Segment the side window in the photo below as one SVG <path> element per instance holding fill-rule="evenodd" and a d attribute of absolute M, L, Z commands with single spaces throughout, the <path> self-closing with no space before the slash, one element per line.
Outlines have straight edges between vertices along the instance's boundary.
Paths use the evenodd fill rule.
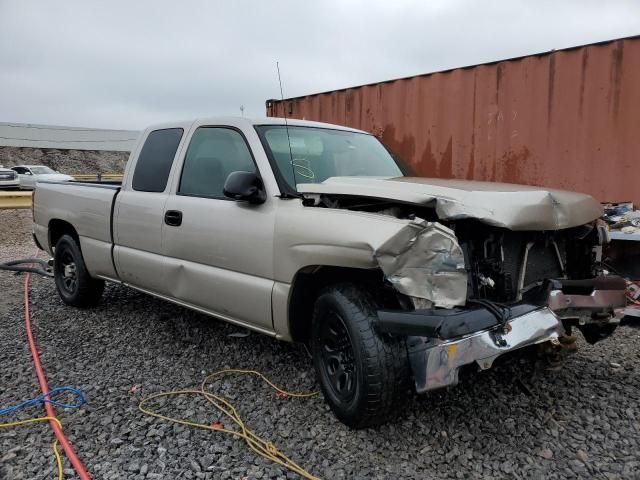
<path fill-rule="evenodd" d="M 223 189 L 224 184 L 229 174 L 235 171 L 241 171 L 256 172 L 256 168 L 250 151 L 242 135 L 234 129 L 222 127 L 200 127 L 194 132 L 185 158 L 179 187 L 178 194 L 218 198 L 224 198 Z"/>
<path fill-rule="evenodd" d="M 183 129 L 179 128 L 172 128 L 152 131 L 148 136 L 139 155 L 135 169 L 132 182 L 133 189 L 138 191 L 153 192 L 163 192 L 166 186 L 169 174 L 175 155 L 183 133 Z"/>

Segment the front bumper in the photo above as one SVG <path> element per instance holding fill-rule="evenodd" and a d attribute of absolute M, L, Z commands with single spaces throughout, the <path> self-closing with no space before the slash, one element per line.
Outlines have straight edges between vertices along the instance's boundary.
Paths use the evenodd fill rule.
<path fill-rule="evenodd" d="M 415 378 L 416 389 L 419 393 L 457 384 L 459 367 L 475 363 L 482 369 L 490 368 L 498 356 L 525 347 L 546 342 L 559 343 L 559 338 L 570 333 L 571 328 L 575 326 L 581 330 L 586 340 L 593 344 L 611 334 L 620 322 L 614 311 L 625 306 L 625 282 L 621 277 L 605 276 L 582 281 L 553 280 L 546 282 L 525 295 L 522 301 L 504 308 L 505 318 L 500 319 L 487 308 L 481 305 L 469 308 L 441 309 L 435 308 L 411 311 L 379 311 L 377 328 L 382 332 L 406 337 L 411 367 Z"/>
<path fill-rule="evenodd" d="M 3 189 L 16 189 L 20 187 L 20 184 L 19 179 L 11 180 L 4 180 L 0 179 L 0 190 Z"/>
<path fill-rule="evenodd" d="M 554 281 L 553 287 L 548 296 L 547 305 L 564 319 L 573 318 L 584 324 L 594 317 L 604 317 L 608 315 L 612 315 L 615 309 L 626 307 L 626 282 L 622 277 L 611 275 L 597 277 L 592 279 L 573 281 L 568 280 Z"/>
<path fill-rule="evenodd" d="M 561 321 L 550 309 L 545 307 L 515 318 L 506 323 L 504 331 L 486 330 L 455 340 L 436 340 L 423 337 L 412 337 L 408 338 L 409 358 L 414 375 L 417 393 L 458 384 L 458 371 L 462 366 L 475 363 L 483 370 L 491 367 L 495 359 L 501 355 L 521 348 L 549 341 L 557 343 L 560 336 L 564 335 L 564 329 Z"/>

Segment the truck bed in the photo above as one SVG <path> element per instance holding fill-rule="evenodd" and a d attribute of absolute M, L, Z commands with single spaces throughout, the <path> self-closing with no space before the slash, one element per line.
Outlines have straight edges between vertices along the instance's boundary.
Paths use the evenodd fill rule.
<path fill-rule="evenodd" d="M 112 218 L 116 197 L 121 189 L 120 184 L 101 182 L 68 182 L 47 181 L 38 183 L 33 199 L 34 211 L 34 233 L 39 244 L 51 254 L 56 240 L 56 226 L 61 226 L 65 222 L 73 226 L 79 237 L 80 245 L 89 270 L 93 275 L 117 278 L 112 258 L 113 232 Z"/>

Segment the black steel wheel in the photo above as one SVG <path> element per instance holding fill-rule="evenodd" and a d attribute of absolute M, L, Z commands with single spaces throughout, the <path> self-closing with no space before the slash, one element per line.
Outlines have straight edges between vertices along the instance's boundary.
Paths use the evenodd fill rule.
<path fill-rule="evenodd" d="M 68 295 L 72 295 L 77 289 L 78 284 L 77 279 L 77 267 L 74 259 L 69 250 L 67 248 L 60 256 L 60 261 L 56 263 L 56 272 L 61 278 L 61 286 Z"/>
<path fill-rule="evenodd" d="M 96 305 L 100 301 L 104 288 L 104 281 L 95 279 L 89 275 L 79 246 L 75 239 L 69 235 L 63 235 L 56 244 L 54 254 L 54 279 L 60 297 L 67 304 L 79 307 L 87 307 Z"/>
<path fill-rule="evenodd" d="M 322 360 L 320 364 L 328 381 L 327 383 L 333 394 L 345 402 L 349 402 L 354 397 L 357 383 L 356 376 L 356 369 L 352 344 L 344 321 L 340 315 L 334 311 L 330 311 L 320 326 L 320 339 Z"/>
<path fill-rule="evenodd" d="M 383 423 L 390 419 L 391 410 L 406 392 L 407 381 L 409 377 L 406 347 L 403 339 L 378 334 L 374 327 L 377 313 L 376 305 L 367 291 L 352 284 L 343 284 L 325 289 L 315 302 L 312 329 L 311 344 L 316 375 L 326 401 L 340 421 L 353 428 L 362 428 Z"/>

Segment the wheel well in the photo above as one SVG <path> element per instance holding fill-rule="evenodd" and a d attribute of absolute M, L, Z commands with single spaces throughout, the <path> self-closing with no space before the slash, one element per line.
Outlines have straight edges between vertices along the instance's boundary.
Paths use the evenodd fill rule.
<path fill-rule="evenodd" d="M 57 242 L 63 235 L 67 234 L 74 238 L 79 246 L 80 244 L 79 240 L 79 236 L 76 230 L 69 222 L 62 220 L 54 219 L 49 222 L 48 230 L 49 238 L 49 243 L 52 251 L 54 249 Z"/>
<path fill-rule="evenodd" d="M 311 331 L 311 321 L 315 301 L 322 289 L 328 286 L 340 283 L 354 283 L 365 287 L 371 291 L 381 307 L 390 308 L 399 308 L 400 304 L 396 292 L 389 285 L 385 284 L 383 272 L 378 269 L 365 269 L 329 266 L 320 266 L 316 265 L 306 267 L 297 272 L 292 283 L 292 289 L 289 300 L 288 314 L 289 320 L 289 328 L 292 339 L 297 342 L 308 342 Z"/>

